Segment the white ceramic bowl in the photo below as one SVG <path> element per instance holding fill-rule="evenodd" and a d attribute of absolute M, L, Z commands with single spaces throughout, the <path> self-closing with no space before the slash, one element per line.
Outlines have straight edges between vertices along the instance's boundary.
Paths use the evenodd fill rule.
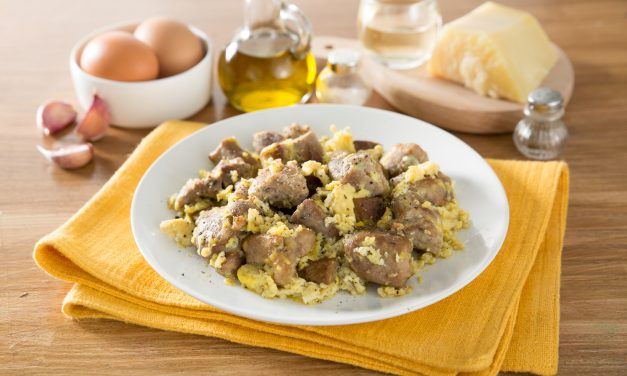
<path fill-rule="evenodd" d="M 84 47 L 89 40 L 104 32 L 115 30 L 133 31 L 139 23 L 127 23 L 101 29 L 89 34 L 73 47 L 70 57 L 70 69 L 77 97 L 81 106 L 86 110 L 91 104 L 94 92 L 98 93 L 107 103 L 110 114 L 111 124 L 127 128 L 145 128 L 155 126 L 166 120 L 186 118 L 201 110 L 211 99 L 211 86 L 213 57 L 213 48 L 206 34 L 194 27 L 190 26 L 191 31 L 201 39 L 205 48 L 205 54 L 201 61 L 191 68 L 176 75 L 149 81 L 137 82 L 125 82 L 99 78 L 84 71 L 79 65 L 80 57 Z"/>

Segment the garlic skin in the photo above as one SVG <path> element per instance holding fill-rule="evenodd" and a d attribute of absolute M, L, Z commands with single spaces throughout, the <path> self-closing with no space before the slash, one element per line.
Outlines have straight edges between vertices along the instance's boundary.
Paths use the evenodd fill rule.
<path fill-rule="evenodd" d="M 47 149 L 41 146 L 37 145 L 38 151 L 45 157 L 59 166 L 64 169 L 76 169 L 84 166 L 92 160 L 94 155 L 93 147 L 91 143 L 83 143 L 81 144 L 75 144 L 62 147 L 55 149 Z"/>
<path fill-rule="evenodd" d="M 49 100 L 38 107 L 36 115 L 36 120 L 38 128 L 46 135 L 51 135 L 57 133 L 65 128 L 76 120 L 77 113 L 69 103 L 55 100 Z"/>
<path fill-rule="evenodd" d="M 97 141 L 103 137 L 109 127 L 109 112 L 106 103 L 96 94 L 94 94 L 93 102 L 85 115 L 76 128 L 75 131 L 84 141 Z"/>

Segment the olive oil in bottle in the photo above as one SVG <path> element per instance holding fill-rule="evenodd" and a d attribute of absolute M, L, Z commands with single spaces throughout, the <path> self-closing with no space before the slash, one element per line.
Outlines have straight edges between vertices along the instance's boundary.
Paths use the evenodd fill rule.
<path fill-rule="evenodd" d="M 218 76 L 220 85 L 230 103 L 239 110 L 248 112 L 267 108 L 297 104 L 306 101 L 311 95 L 316 74 L 316 66 L 315 59 L 309 50 L 300 54 L 294 53 L 294 47 L 298 42 L 293 36 L 286 32 L 265 30 L 244 40 L 235 40 L 228 44 L 220 56 L 218 68 Z"/>
<path fill-rule="evenodd" d="M 244 0 L 244 26 L 238 30 L 231 41 L 222 52 L 218 64 L 218 77 L 220 85 L 231 105 L 243 111 L 253 111 L 267 108 L 297 104 L 306 101 L 312 93 L 316 72 L 316 62 L 310 51 L 312 30 L 309 22 L 299 8 L 282 0 Z"/>

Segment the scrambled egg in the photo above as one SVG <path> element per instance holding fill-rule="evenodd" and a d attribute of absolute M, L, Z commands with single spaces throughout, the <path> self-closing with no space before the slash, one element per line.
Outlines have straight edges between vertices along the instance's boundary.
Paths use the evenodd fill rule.
<path fill-rule="evenodd" d="M 388 207 L 387 206 L 383 215 L 377 222 L 377 227 L 387 230 L 390 229 L 393 219 L 393 215 L 392 210 Z"/>
<path fill-rule="evenodd" d="M 412 292 L 412 287 L 410 286 L 403 287 L 401 288 L 397 288 L 389 286 L 382 286 L 377 289 L 377 292 L 379 296 L 384 297 L 398 297 L 406 295 Z"/>
<path fill-rule="evenodd" d="M 352 136 L 350 132 L 350 128 L 346 128 L 338 131 L 334 124 L 330 128 L 333 134 L 332 138 L 322 138 L 322 145 L 325 152 L 329 153 L 333 152 L 344 151 L 350 153 L 354 153 L 355 149 Z"/>
<path fill-rule="evenodd" d="M 331 180 L 327 173 L 328 169 L 326 165 L 320 164 L 322 163 L 315 161 L 311 160 L 303 163 L 301 167 L 302 174 L 305 176 L 314 176 L 320 180 L 323 185 L 330 184 Z"/>
<path fill-rule="evenodd" d="M 427 161 L 419 165 L 410 166 L 402 175 L 403 179 L 399 182 L 395 186 L 392 191 L 392 196 L 398 196 L 406 192 L 409 188 L 410 184 L 424 179 L 428 176 L 436 176 L 439 171 L 439 166 L 435 163 L 431 161 Z"/>
<path fill-rule="evenodd" d="M 284 167 L 284 165 L 281 159 L 269 159 L 266 161 L 264 161 L 265 163 L 264 167 L 269 169 L 272 173 L 278 173 L 282 171 Z"/>
<path fill-rule="evenodd" d="M 298 261 L 297 270 L 301 271 L 313 261 L 328 257 L 337 257 L 340 263 L 335 281 L 329 284 L 309 282 L 297 276 L 288 286 L 278 286 L 272 277 L 271 267 L 244 264 L 236 271 L 237 278 L 242 286 L 266 298 L 290 298 L 306 304 L 319 303 L 334 296 L 338 291 L 343 290 L 353 295 L 360 295 L 366 292 L 367 282 L 356 274 L 350 267 L 344 255 L 343 239 L 328 239 L 318 233 L 312 250 Z M 370 192 L 364 189 L 358 190 L 350 184 L 343 184 L 330 178 L 327 164 L 315 161 L 306 161 L 300 166 L 303 176 L 314 176 L 323 184 L 311 198 L 327 215 L 325 223 L 335 225 L 342 236 L 365 224 L 356 222 L 354 198 L 370 197 Z M 202 199 L 177 211 L 180 218 L 163 221 L 160 226 L 161 230 L 176 241 L 180 247 L 193 246 L 194 217 L 201 211 L 217 205 L 222 205 L 246 198 L 239 186 L 249 188 L 253 179 L 242 179 L 236 171 L 231 171 L 229 176 L 232 183 L 217 193 L 216 200 Z M 249 209 L 246 215 L 245 231 L 252 234 L 266 234 L 284 237 L 294 237 L 303 227 L 290 225 L 289 216 L 279 211 L 275 212 L 268 203 L 249 196 L 258 209 Z M 454 199 L 445 206 L 437 207 L 428 202 L 422 203 L 423 207 L 437 211 L 444 240 L 439 257 L 446 258 L 451 254 L 453 249 L 463 249 L 463 245 L 455 236 L 456 232 L 469 226 L 469 214 L 459 208 L 458 202 Z M 333 137 L 323 137 L 320 141 L 325 153 L 324 159 L 327 163 L 333 153 L 352 153 L 356 151 L 349 127 L 341 130 L 332 125 Z M 429 161 L 418 165 L 410 166 L 392 191 L 392 196 L 405 191 L 410 183 L 438 175 L 439 167 L 436 163 Z M 204 257 L 210 257 L 209 264 L 219 270 L 226 261 L 226 254 L 241 247 L 242 236 L 229 239 L 222 252 L 211 255 L 210 250 L 216 239 L 209 239 L 208 247 L 197 250 Z M 376 265 L 385 265 L 385 259 L 378 248 L 374 237 L 366 237 L 354 251 Z M 426 266 L 436 262 L 436 256 L 426 251 L 411 263 L 414 276 Z M 382 285 L 377 290 L 379 297 L 396 297 L 406 295 L 412 291 L 411 287 L 396 288 Z M 397 230 L 391 207 L 386 207 L 383 216 L 377 221 L 376 227 L 387 230 Z M 284 169 L 284 164 L 281 159 L 263 159 L 261 164 L 276 174 Z M 288 160 L 294 153 L 293 140 L 282 141 Z M 379 145 L 367 151 L 377 160 L 383 155 L 383 147 Z M 212 175 L 210 171 L 200 170 L 198 175 L 202 178 Z M 168 207 L 174 209 L 175 195 L 168 200 Z M 396 255 L 397 262 L 410 255 Z M 233 284 L 235 279 L 227 279 L 226 284 Z M 417 275 L 419 283 L 423 279 Z"/>
<path fill-rule="evenodd" d="M 339 284 L 341 289 L 348 291 L 352 295 L 363 295 L 366 291 L 366 281 L 360 277 L 346 264 L 342 264 L 339 269 L 338 274 Z"/>
<path fill-rule="evenodd" d="M 181 218 L 167 220 L 160 222 L 160 230 L 164 232 L 167 235 L 174 239 L 177 245 L 184 248 L 192 246 L 192 235 L 195 225 L 193 223 Z"/>
<path fill-rule="evenodd" d="M 279 221 L 270 227 L 266 232 L 267 234 L 286 238 L 291 237 L 295 237 L 298 232 L 302 231 L 303 227 L 301 224 L 291 230 L 284 222 Z"/>
<path fill-rule="evenodd" d="M 343 184 L 337 181 L 333 181 L 324 187 L 324 190 L 319 190 L 319 193 L 326 194 L 324 204 L 329 210 L 332 216 L 325 219 L 326 224 L 333 223 L 342 235 L 350 232 L 355 228 L 356 222 L 353 199 L 358 198 L 369 197 L 369 192 L 364 189 L 357 191 L 351 184 Z"/>
<path fill-rule="evenodd" d="M 219 201 L 221 201 L 225 202 L 229 201 L 229 197 L 230 197 L 234 190 L 234 186 L 232 185 L 228 185 L 228 186 L 217 193 L 216 198 Z"/>
<path fill-rule="evenodd" d="M 288 218 L 283 214 L 276 213 L 271 216 L 266 216 L 261 213 L 256 209 L 252 208 L 247 211 L 247 226 L 246 231 L 253 233 L 267 233 L 271 228 L 276 227 L 275 231 L 279 231 L 279 226 L 283 225 L 287 229 L 287 225 L 284 224 L 288 222 Z"/>
<path fill-rule="evenodd" d="M 460 250 L 464 248 L 464 244 L 457 239 L 456 232 L 469 227 L 470 221 L 468 213 L 460 208 L 455 198 L 445 206 L 439 207 L 435 207 L 440 216 L 444 242 L 442 251 L 440 255 L 442 258 L 446 258 L 451 255 L 450 249 Z"/>
<path fill-rule="evenodd" d="M 379 266 L 385 265 L 385 261 L 382 256 L 380 252 L 377 248 L 370 246 L 362 246 L 361 247 L 357 247 L 354 251 L 364 257 L 367 258 L 370 263 L 377 265 L 381 265 Z"/>
<path fill-rule="evenodd" d="M 225 252 L 221 251 L 219 254 L 215 255 L 214 254 L 210 260 L 210 265 L 216 269 L 220 269 L 226 260 Z"/>
<path fill-rule="evenodd" d="M 215 205 L 214 201 L 207 199 L 202 199 L 198 201 L 193 205 L 185 205 L 182 211 L 186 220 L 189 222 L 194 222 L 193 218 L 195 214 L 199 213 L 199 212 Z"/>
<path fill-rule="evenodd" d="M 421 164 L 410 166 L 405 173 L 405 180 L 410 183 L 424 179 L 427 176 L 436 176 L 439 171 L 439 166 L 435 162 L 427 161 Z"/>
<path fill-rule="evenodd" d="M 364 257 L 373 264 L 383 266 L 381 265 L 385 265 L 385 261 L 382 256 L 379 249 L 377 248 L 375 243 L 376 239 L 373 237 L 365 237 L 360 247 L 355 248 L 355 252 L 360 255 Z"/>
<path fill-rule="evenodd" d="M 237 278 L 244 287 L 257 293 L 266 298 L 282 298 L 289 297 L 305 304 L 316 304 L 334 296 L 337 293 L 339 286 L 335 283 L 327 285 L 322 283 L 320 284 L 309 282 L 301 278 L 296 278 L 289 286 L 280 287 L 276 285 L 269 272 L 260 267 L 247 264 L 240 266 L 237 272 Z"/>

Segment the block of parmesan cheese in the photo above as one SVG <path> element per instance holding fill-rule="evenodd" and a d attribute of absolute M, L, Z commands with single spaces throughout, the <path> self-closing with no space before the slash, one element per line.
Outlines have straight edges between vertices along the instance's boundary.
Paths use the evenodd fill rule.
<path fill-rule="evenodd" d="M 539 86 L 558 59 L 557 52 L 538 22 L 531 14 L 491 2 L 486 2 L 466 15 L 447 24 L 444 28 L 434 50 L 429 66 L 429 70 L 433 76 L 460 83 L 482 95 L 497 98 L 503 98 L 518 102 L 524 103 L 529 92 Z"/>

